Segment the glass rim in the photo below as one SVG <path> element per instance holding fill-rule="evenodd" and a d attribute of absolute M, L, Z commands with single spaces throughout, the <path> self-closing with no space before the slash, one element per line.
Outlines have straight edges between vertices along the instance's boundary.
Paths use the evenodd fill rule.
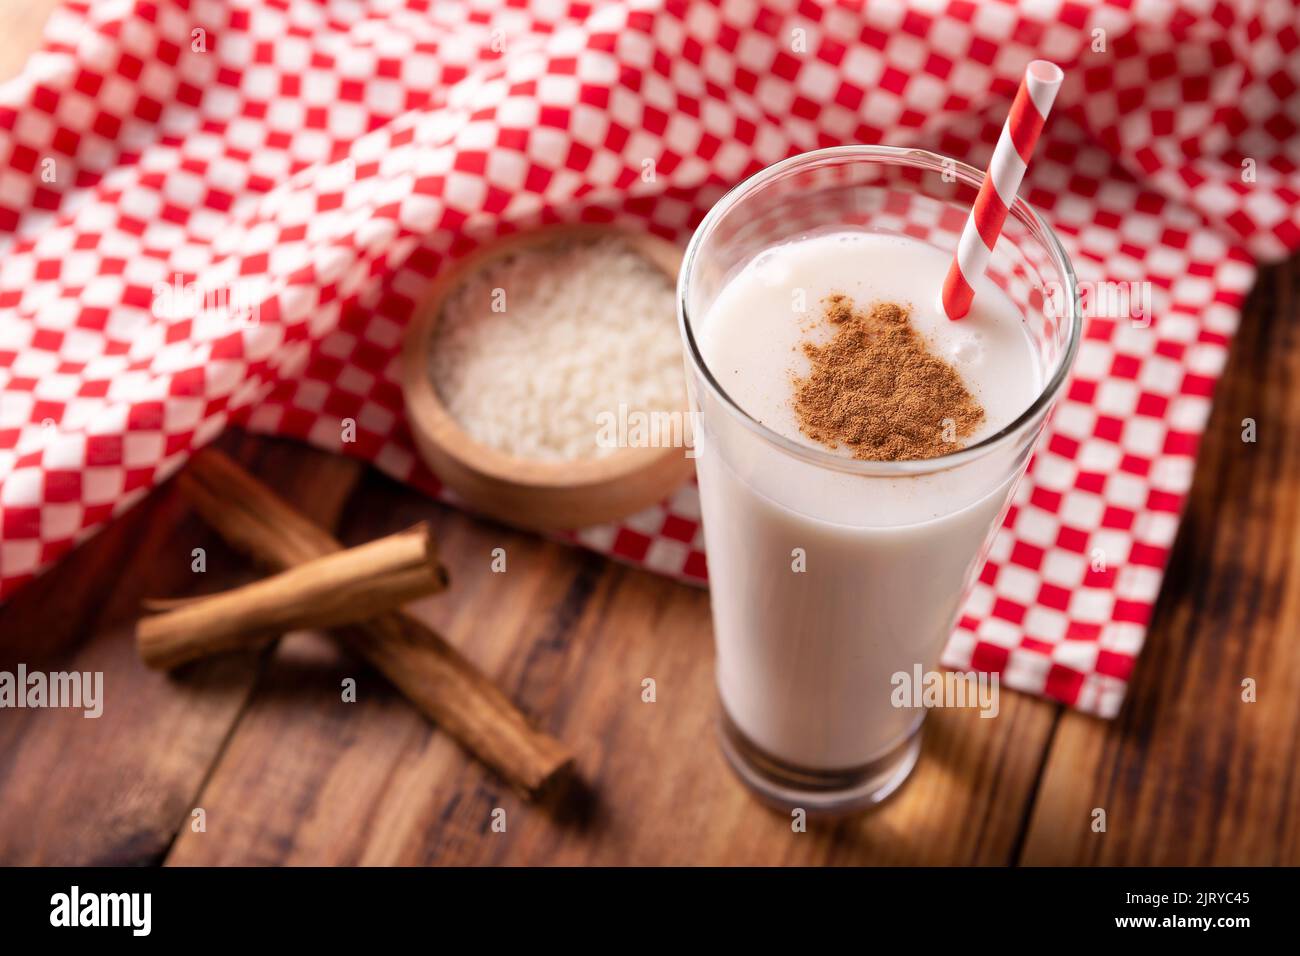
<path fill-rule="evenodd" d="M 974 444 L 934 458 L 897 461 L 858 460 L 802 444 L 779 434 L 754 418 L 734 400 L 709 369 L 698 347 L 688 310 L 687 294 L 701 247 L 721 218 L 751 191 L 792 168 L 826 159 L 842 158 L 875 161 L 938 172 L 953 171 L 958 179 L 978 190 L 985 178 L 984 172 L 951 157 L 922 149 L 872 145 L 845 145 L 814 150 L 792 156 L 756 172 L 728 190 L 705 215 L 687 244 L 677 282 L 678 323 L 690 363 L 696 368 L 708 389 L 751 431 L 780 450 L 810 464 L 852 474 L 889 477 L 930 474 L 954 468 L 981 458 L 1011 440 L 1047 411 L 1066 380 L 1082 338 L 1082 316 L 1078 299 L 1077 279 L 1070 260 L 1054 230 L 1018 195 L 1009 212 L 1030 229 L 1031 236 L 1045 248 L 1064 283 L 1063 307 L 1069 326 L 1068 339 L 1052 373 L 1038 392 L 1033 402 L 1009 424 Z"/>

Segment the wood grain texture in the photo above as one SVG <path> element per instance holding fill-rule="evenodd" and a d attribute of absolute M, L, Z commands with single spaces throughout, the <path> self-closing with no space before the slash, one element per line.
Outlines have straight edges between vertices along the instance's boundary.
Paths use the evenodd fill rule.
<path fill-rule="evenodd" d="M 544 795 L 572 768 L 572 757 L 563 744 L 535 728 L 513 702 L 459 651 L 409 609 L 402 608 L 332 632 L 405 694 L 414 706 L 486 764 L 532 799 Z M 216 532 L 256 562 L 279 570 L 342 551 L 345 546 L 217 450 L 205 449 L 191 459 L 177 481 L 179 489 Z"/>
<path fill-rule="evenodd" d="M 808 833 L 792 833 L 790 819 L 759 806 L 725 767 L 714 738 L 716 707 L 707 594 L 697 589 L 452 512 L 371 472 L 346 510 L 343 539 L 350 544 L 426 518 L 432 523 L 455 586 L 422 606 L 425 619 L 482 667 L 550 732 L 572 746 L 587 789 L 549 807 L 527 807 L 402 704 L 393 690 L 357 662 L 313 640 L 286 641 L 269 661 L 246 712 L 198 802 L 208 812 L 208 831 L 180 834 L 168 863 L 409 864 L 557 864 L 1003 862 L 1011 860 L 1056 709 L 1045 702 L 1008 694 L 999 720 L 982 720 L 973 713 L 936 714 L 920 769 L 906 789 L 880 813 L 840 823 L 813 823 Z M 359 682 L 358 702 L 342 702 L 339 684 L 349 675 Z M 506 549 L 506 573 L 490 571 L 494 548 Z M 656 680 L 657 701 L 642 701 L 642 680 Z M 506 833 L 492 830 L 493 810 L 505 810 Z"/>
<path fill-rule="evenodd" d="M 249 578 L 248 564 L 192 516 L 171 487 L 166 485 L 0 609 L 0 670 L 13 671 L 19 661 L 36 671 L 103 671 L 104 715 L 94 720 L 70 710 L 4 710 L 0 720 L 0 862 L 8 864 L 139 864 L 161 860 L 240 714 L 258 674 L 259 658 L 251 654 L 201 662 L 172 677 L 148 671 L 137 657 L 132 626 L 144 594 L 182 594 L 224 588 Z M 354 462 L 284 443 L 241 441 L 234 434 L 224 441 L 255 472 L 268 469 L 306 512 L 322 523 L 331 524 L 360 466 Z M 208 571 L 198 575 L 191 570 L 193 548 L 205 548 Z"/>
<path fill-rule="evenodd" d="M 879 812 L 793 834 L 786 818 L 761 808 L 730 775 L 715 747 L 711 641 L 706 593 L 442 509 L 370 472 L 345 506 L 361 466 L 290 444 L 229 436 L 223 440 L 253 471 L 329 528 L 343 512 L 343 536 L 351 544 L 429 517 L 455 577 L 452 591 L 423 603 L 420 611 L 552 732 L 573 743 L 590 789 L 551 809 L 527 806 L 415 711 L 383 680 L 320 635 L 292 634 L 268 654 L 205 662 L 172 679 L 146 671 L 135 656 L 129 625 L 144 594 L 181 595 L 199 587 L 188 567 L 192 547 L 208 548 L 207 590 L 248 580 L 247 565 L 202 525 L 166 486 L 0 609 L 0 670 L 20 660 L 40 669 L 103 669 L 109 706 L 99 721 L 60 711 L 6 711 L 0 718 L 0 863 L 600 863 L 1300 863 L 1300 772 L 1295 769 L 1300 706 L 1300 563 L 1295 558 L 1300 517 L 1300 270 L 1297 259 L 1265 273 L 1250 300 L 1200 457 L 1192 500 L 1127 705 L 1114 723 L 1084 717 L 1018 694 L 1005 694 L 1000 719 L 935 713 L 917 773 Z M 57 0 L 0 6 L 0 79 L 16 73 Z M 359 681 L 358 703 L 343 705 L 338 689 L 345 676 Z M 489 572 L 494 547 L 508 549 L 508 573 Z M 1258 703 L 1241 702 L 1242 677 L 1258 680 Z M 1241 419 L 1257 420 L 1259 441 L 1241 444 Z M 641 703 L 641 679 L 655 677 L 659 700 Z M 205 833 L 188 826 L 195 805 L 208 812 Z M 1089 827 L 1095 807 L 1107 809 L 1107 833 Z M 497 807 L 506 811 L 506 833 L 489 826 Z"/>
<path fill-rule="evenodd" d="M 1263 270 L 1247 305 L 1201 448 L 1191 497 L 1151 629 L 1122 713 L 1111 724 L 1065 713 L 1053 743 L 1021 859 L 1023 863 L 1186 864 L 1300 864 L 1300 641 L 1300 547 L 1300 258 Z M 1091 830 L 1093 808 L 1106 810 L 1106 833 Z M 1257 681 L 1257 702 L 1243 702 L 1243 679 Z M 1255 420 L 1257 442 L 1243 442 L 1243 420 Z"/>
<path fill-rule="evenodd" d="M 232 438 L 265 481 L 324 515 L 343 513 L 339 534 L 351 544 L 430 519 L 455 585 L 421 604 L 420 615 L 490 674 L 549 731 L 572 744 L 589 790 L 552 807 L 528 807 L 411 708 L 385 681 L 320 635 L 293 635 L 268 657 L 214 663 L 177 686 L 143 672 L 124 629 L 141 592 L 180 594 L 193 587 L 187 555 L 204 534 L 166 488 L 24 592 L 0 616 L 7 651 L 51 667 L 102 667 L 129 705 L 92 722 L 54 711 L 7 714 L 0 724 L 0 861 L 171 863 L 410 863 L 718 864 L 1300 862 L 1295 820 L 1300 782 L 1293 770 L 1299 679 L 1294 633 L 1300 584 L 1292 556 L 1300 469 L 1294 440 L 1300 409 L 1292 388 L 1300 355 L 1295 311 L 1300 277 L 1295 263 L 1266 273 L 1249 307 L 1206 441 L 1190 510 L 1128 706 L 1113 724 L 1067 712 L 1043 701 L 1008 693 L 996 721 L 961 712 L 933 714 L 921 764 L 905 788 L 878 812 L 793 833 L 788 819 L 760 807 L 730 775 L 714 744 L 715 697 L 706 593 L 444 508 L 370 471 L 346 501 L 358 464 L 283 442 Z M 1259 703 L 1242 704 L 1239 681 L 1248 675 L 1259 681 Z M 339 684 L 349 676 L 360 684 L 357 703 L 343 703 Z M 1259 442 L 1240 443 L 1243 417 L 1257 419 Z M 1108 810 L 1107 834 L 1088 829 L 1094 806 Z M 207 812 L 206 832 L 186 826 L 194 805 Z M 492 551 L 506 550 L 507 573 L 491 572 Z M 645 677 L 657 681 L 656 703 L 640 700 Z M 506 833 L 490 827 L 497 808 L 505 811 Z"/>

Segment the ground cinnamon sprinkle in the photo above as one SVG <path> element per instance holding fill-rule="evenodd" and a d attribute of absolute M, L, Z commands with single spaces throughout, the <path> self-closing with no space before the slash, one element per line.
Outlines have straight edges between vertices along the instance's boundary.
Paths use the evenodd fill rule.
<path fill-rule="evenodd" d="M 795 377 L 794 409 L 804 435 L 830 447 L 848 446 L 856 458 L 866 460 L 909 460 L 934 458 L 954 451 L 986 415 L 951 364 L 933 353 L 912 326 L 908 310 L 895 303 L 876 303 L 869 312 L 855 308 L 851 298 L 837 294 L 824 299 L 825 317 L 834 325 L 834 336 L 824 346 L 805 342 L 802 349 L 812 364 L 807 378 Z"/>

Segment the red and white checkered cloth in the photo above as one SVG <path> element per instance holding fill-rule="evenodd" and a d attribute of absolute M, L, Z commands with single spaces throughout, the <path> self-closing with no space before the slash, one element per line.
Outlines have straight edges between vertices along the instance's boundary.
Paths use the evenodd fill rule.
<path fill-rule="evenodd" d="M 1083 280 L 1150 280 L 1155 287 L 1152 323 L 1092 319 L 1072 383 L 949 646 L 947 664 L 1001 669 L 1005 683 L 1107 716 L 1117 711 L 1161 581 L 1209 404 L 1257 260 L 1300 246 L 1297 16 L 1291 2 L 886 2 L 869 4 L 781 0 L 721 2 L 510 0 L 100 0 L 66 4 L 49 23 L 46 46 L 0 94 L 0 597 L 9 594 L 149 490 L 232 422 L 368 459 L 390 474 L 439 493 L 413 453 L 394 369 L 403 326 L 432 275 L 485 238 L 545 221 L 621 219 L 682 242 L 725 187 L 787 154 L 847 142 L 923 145 L 983 166 L 1028 59 L 1055 59 L 1070 74 L 1022 192 L 1058 229 Z M 577 542 L 660 572 L 700 581 L 706 569 L 694 486 L 622 524 L 581 530 Z M 158 306 L 160 286 L 195 281 L 257 307 L 256 325 L 237 308 Z M 342 419 L 356 420 L 356 442 L 342 443 Z"/>

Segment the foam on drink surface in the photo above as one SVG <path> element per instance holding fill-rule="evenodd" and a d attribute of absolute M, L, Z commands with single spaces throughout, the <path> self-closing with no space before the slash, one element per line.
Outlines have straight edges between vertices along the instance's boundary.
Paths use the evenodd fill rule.
<path fill-rule="evenodd" d="M 811 368 L 802 343 L 810 340 L 823 345 L 831 333 L 828 323 L 819 320 L 826 297 L 841 293 L 864 307 L 874 302 L 895 302 L 910 309 L 910 322 L 936 355 L 953 365 L 986 414 L 984 420 L 962 443 L 971 445 L 1011 424 L 1033 401 L 1041 386 L 1040 364 L 1020 312 L 998 287 L 986 280 L 979 284 L 972 311 L 957 323 L 944 315 L 938 295 L 952 254 L 914 239 L 866 232 L 840 232 L 811 237 L 765 250 L 726 285 L 709 311 L 697 337 L 705 362 L 721 386 L 749 415 L 781 435 L 814 447 L 825 448 L 802 434 L 791 400 L 791 378 L 806 378 Z M 851 449 L 839 448 L 838 453 L 851 456 Z"/>

